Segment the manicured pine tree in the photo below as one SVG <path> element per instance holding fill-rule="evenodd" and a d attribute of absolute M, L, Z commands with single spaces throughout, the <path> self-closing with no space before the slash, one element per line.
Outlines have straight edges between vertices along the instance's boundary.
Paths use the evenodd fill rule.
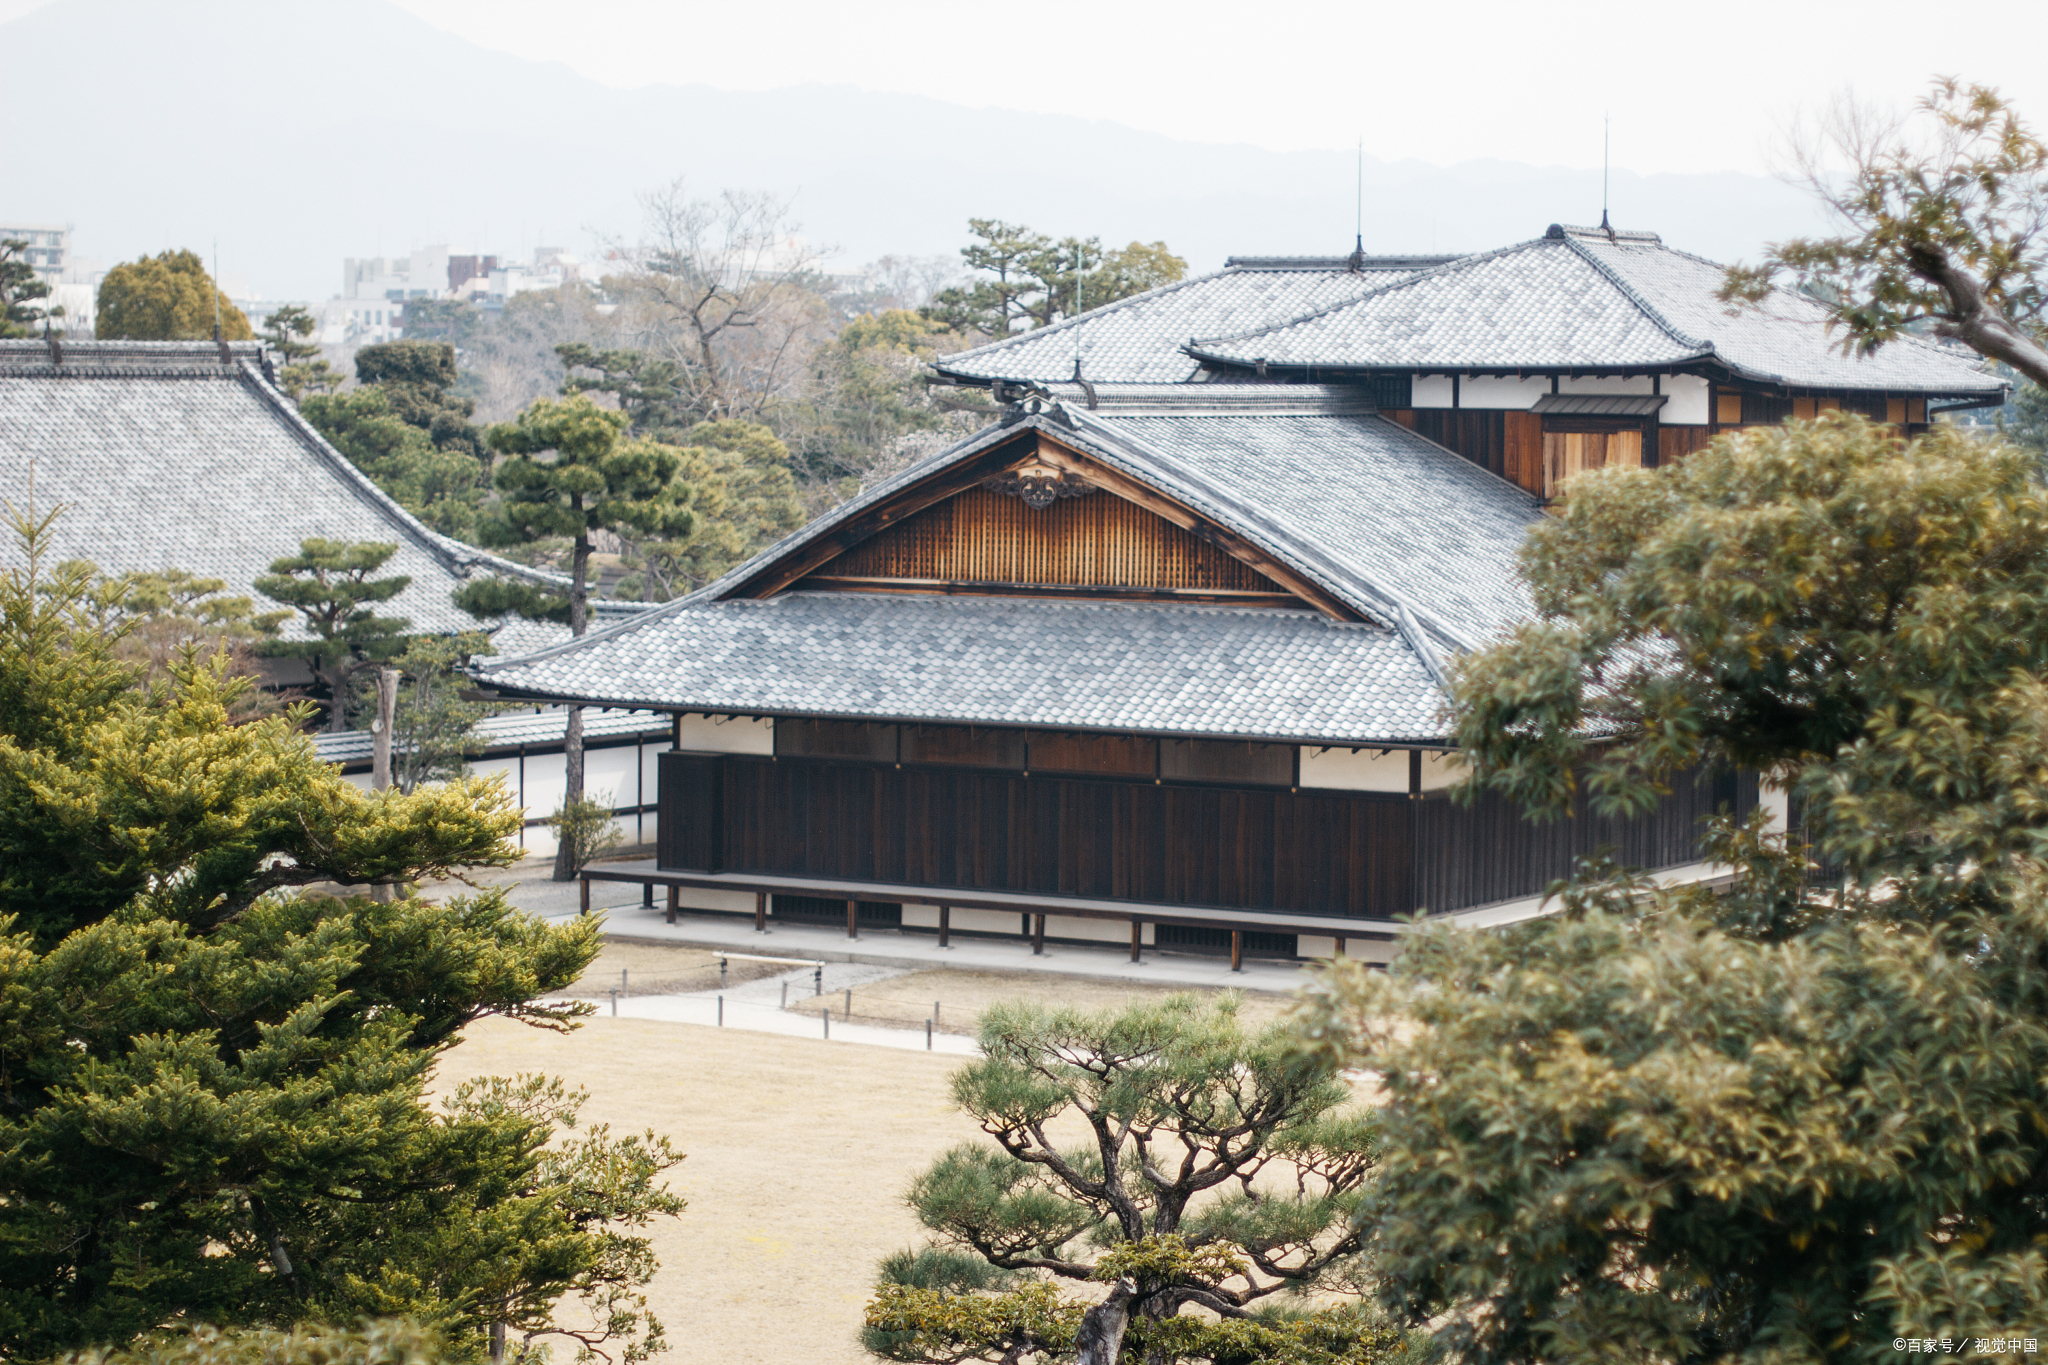
<path fill-rule="evenodd" d="M 346 727 L 345 711 L 350 679 L 359 669 L 395 658 L 411 625 L 409 618 L 378 616 L 374 607 L 393 598 L 411 583 L 410 576 L 371 577 L 396 553 L 396 545 L 311 538 L 302 541 L 300 554 L 273 561 L 270 574 L 255 579 L 254 586 L 265 595 L 299 612 L 314 638 L 265 642 L 259 651 L 266 655 L 304 658 L 329 695 L 327 730 L 337 733 Z"/>
<path fill-rule="evenodd" d="M 623 440 L 628 421 L 622 413 L 601 408 L 585 394 L 537 401 L 513 422 L 492 426 L 486 435 L 491 448 L 505 455 L 494 478 L 503 499 L 483 531 L 486 542 L 510 548 L 566 539 L 570 542 L 571 585 L 568 600 L 568 622 L 573 636 L 581 637 L 588 630 L 589 566 L 593 533 L 602 530 L 672 538 L 686 535 L 694 523 L 689 490 L 675 478 L 682 465 L 681 452 L 653 442 Z M 582 799 L 584 777 L 581 710 L 571 707 L 565 737 L 565 806 Z M 558 851 L 555 879 L 568 881 L 576 875 L 575 850 L 564 840 Z"/>

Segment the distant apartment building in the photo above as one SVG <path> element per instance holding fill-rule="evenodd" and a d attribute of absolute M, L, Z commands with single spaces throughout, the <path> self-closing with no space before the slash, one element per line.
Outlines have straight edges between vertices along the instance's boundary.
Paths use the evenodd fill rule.
<path fill-rule="evenodd" d="M 60 319 L 60 328 L 74 336 L 91 336 L 98 286 L 106 272 L 98 263 L 75 255 L 72 242 L 74 228 L 68 224 L 39 223 L 0 219 L 0 240 L 20 240 L 27 244 L 22 256 L 51 289 L 43 305 Z"/>
<path fill-rule="evenodd" d="M 581 262 L 560 247 L 536 247 L 531 263 L 512 262 L 493 254 L 452 254 L 446 244 L 433 244 L 399 257 L 344 258 L 341 292 L 322 307 L 320 339 L 324 344 L 355 346 L 398 339 L 403 333 L 405 306 L 410 303 L 437 300 L 466 300 L 486 309 L 498 309 L 520 293 L 553 288 L 582 278 Z"/>

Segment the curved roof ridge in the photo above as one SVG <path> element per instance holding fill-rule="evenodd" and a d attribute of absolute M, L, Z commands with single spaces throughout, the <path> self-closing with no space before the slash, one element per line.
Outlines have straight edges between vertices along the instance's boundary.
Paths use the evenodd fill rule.
<path fill-rule="evenodd" d="M 478 564 L 500 573 L 556 588 L 567 587 L 570 576 L 520 564 L 450 538 L 421 522 L 336 449 L 263 374 L 258 360 L 242 357 L 237 366 L 241 377 L 311 451 L 345 482 L 427 550 L 456 572 Z"/>
<path fill-rule="evenodd" d="M 1538 238 L 1475 254 L 1455 257 L 1440 264 L 1393 281 L 1355 296 L 1297 316 L 1246 331 L 1194 338 L 1182 350 L 1193 357 L 1207 354 L 1196 349 L 1199 344 L 1241 341 L 1275 332 L 1330 315 L 1455 271 L 1544 245 L 1546 239 Z"/>
<path fill-rule="evenodd" d="M 1401 612 L 1411 611 L 1429 630 L 1462 651 L 1475 647 L 1463 634 L 1443 623 L 1434 613 L 1414 606 L 1398 593 L 1353 570 L 1331 563 L 1316 545 L 1302 543 L 1297 536 L 1263 518 L 1244 514 L 1240 502 L 1200 471 L 1175 461 L 1175 480 L 1183 486 L 1199 489 L 1211 505 L 1201 509 L 1278 557 L 1368 613 L 1381 618 L 1373 624 L 1399 631 Z M 1128 459 L 1133 448 L 1151 461 L 1171 460 L 1149 449 L 1139 437 L 1109 427 L 1095 415 L 1060 402 L 1059 407 L 1069 420 L 1123 449 Z M 1183 502 L 1190 501 L 1183 492 L 1161 490 Z M 1146 469 L 1147 480 L 1156 486 L 1161 482 Z"/>
<path fill-rule="evenodd" d="M 1618 290 L 1653 322 L 1675 340 L 1694 349 L 1702 355 L 1715 354 L 1713 341 L 1694 337 L 1682 331 L 1613 268 L 1593 255 L 1575 236 L 1568 232 L 1558 239 Z M 1661 240 L 1656 247 L 1662 249 Z"/>
<path fill-rule="evenodd" d="M 1246 272 L 1238 267 L 1227 265 L 1223 269 L 1190 276 L 1087 310 L 1049 325 L 995 339 L 965 350 L 937 357 L 931 362 L 935 368 L 944 370 L 949 362 L 964 361 L 1027 339 L 1040 339 L 1110 314 L 1125 307 L 1166 295 L 1229 274 Z"/>

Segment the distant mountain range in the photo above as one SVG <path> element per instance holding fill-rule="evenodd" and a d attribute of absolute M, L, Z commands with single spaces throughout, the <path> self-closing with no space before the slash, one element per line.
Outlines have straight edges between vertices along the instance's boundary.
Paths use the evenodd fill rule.
<path fill-rule="evenodd" d="M 78 251 L 108 263 L 177 245 L 218 252 L 222 277 L 263 298 L 325 298 L 338 291 L 343 256 L 393 255 L 435 241 L 518 257 L 540 241 L 587 252 L 595 233 L 632 236 L 638 194 L 681 174 L 698 193 L 738 187 L 791 195 L 809 241 L 840 248 L 833 268 L 849 269 L 880 256 L 951 253 L 965 241 L 968 216 L 1004 217 L 1056 234 L 1099 234 L 1107 243 L 1162 239 L 1199 269 L 1219 266 L 1227 255 L 1342 254 L 1354 243 L 1354 152 L 1291 152 L 1180 141 L 1112 124 L 823 86 L 740 93 L 698 85 L 611 89 L 558 65 L 501 55 L 427 24 L 385 0 L 61 0 L 0 27 L 9 73 L 0 113 L 0 220 L 71 222 Z M 1598 222 L 1600 173 L 1485 161 L 1447 167 L 1367 158 L 1364 242 L 1375 253 L 1475 250 L 1535 237 L 1552 221 Z M 1673 245 L 1726 261 L 1755 255 L 1765 241 L 1815 228 L 1815 211 L 1800 192 L 1767 178 L 1734 174 L 1642 176 L 1614 173 L 1613 221 L 1659 231 Z"/>

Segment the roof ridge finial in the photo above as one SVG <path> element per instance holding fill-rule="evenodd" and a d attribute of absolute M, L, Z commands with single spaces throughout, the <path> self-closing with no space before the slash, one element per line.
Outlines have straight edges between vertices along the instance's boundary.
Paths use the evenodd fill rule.
<path fill-rule="evenodd" d="M 1356 241 L 1354 250 L 1348 258 L 1348 268 L 1353 273 L 1361 273 L 1364 259 L 1362 232 L 1363 172 L 1363 138 L 1361 133 L 1358 141 L 1355 180 L 1356 203 L 1355 208 L 1355 223 Z"/>
<path fill-rule="evenodd" d="M 1607 236 L 1611 244 L 1618 244 L 1618 239 L 1609 219 L 1611 147 L 1611 114 L 1603 113 L 1603 175 L 1601 229 Z"/>

